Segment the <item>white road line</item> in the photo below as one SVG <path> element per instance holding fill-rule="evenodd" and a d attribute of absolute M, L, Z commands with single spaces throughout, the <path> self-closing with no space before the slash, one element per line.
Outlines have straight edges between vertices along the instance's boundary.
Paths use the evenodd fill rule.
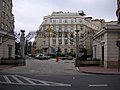
<path fill-rule="evenodd" d="M 22 76 L 16 75 L 18 77 L 22 78 L 31 84 L 35 85 L 36 83 L 32 81 L 27 78 Z"/>
<path fill-rule="evenodd" d="M 18 83 L 23 84 L 24 84 L 22 81 L 13 75 L 10 76 L 18 82 Z"/>
<path fill-rule="evenodd" d="M 26 79 L 26 80 L 31 82 L 32 81 L 30 80 L 40 82 L 42 84 L 35 84 L 33 83 L 33 85 L 37 85 L 46 86 L 72 86 L 70 84 L 66 84 L 53 82 L 46 81 L 40 80 L 29 78 L 28 78 L 18 75 L 15 76 L 20 77 Z M 31 83 L 31 84 L 32 84 L 32 83 Z"/>
<path fill-rule="evenodd" d="M 52 82 L 46 81 L 34 79 L 32 78 L 25 77 L 18 75 L 5 75 L 2 77 L 6 80 L 2 82 L 1 80 L 0 82 L 1 84 L 5 84 L 18 85 L 31 85 L 34 86 L 32 85 L 41 86 L 65 86 L 70 87 L 71 85 L 72 84 L 67 84 Z M 10 81 L 11 80 L 7 77 L 9 76 L 13 78 L 13 79 L 17 81 L 18 82 L 14 82 Z M 26 83 L 22 82 L 19 78 L 26 80 L 28 83 Z M 36 83 L 35 84 L 35 82 L 36 82 Z M 38 82 L 38 83 L 37 84 L 37 82 Z"/>
<path fill-rule="evenodd" d="M 9 78 L 5 75 L 6 76 L 3 76 L 6 82 L 8 83 L 12 83 Z"/>
<path fill-rule="evenodd" d="M 88 86 L 93 87 L 107 87 L 109 85 L 107 84 L 91 84 Z"/>

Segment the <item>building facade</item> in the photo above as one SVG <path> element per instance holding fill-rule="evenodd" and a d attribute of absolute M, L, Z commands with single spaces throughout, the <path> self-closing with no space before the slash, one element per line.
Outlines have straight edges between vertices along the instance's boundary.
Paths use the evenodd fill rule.
<path fill-rule="evenodd" d="M 0 59 L 2 58 L 6 58 L 13 57 L 14 59 L 15 55 L 15 44 L 14 29 L 14 17 L 12 13 L 12 9 L 13 5 L 12 4 L 12 0 L 0 0 Z"/>
<path fill-rule="evenodd" d="M 120 39 L 120 25 L 117 24 L 117 21 L 116 23 L 110 22 L 108 24 L 108 21 L 104 28 L 97 33 L 94 38 L 93 45 L 93 58 L 100 59 L 101 63 L 101 67 L 102 66 L 106 68 L 116 68 L 118 67 L 119 59 L 119 47 L 117 45 L 117 41 L 119 41 Z"/>
<path fill-rule="evenodd" d="M 100 30 L 101 26 L 98 26 L 97 23 L 96 25 L 94 20 L 94 24 L 91 17 L 87 17 L 83 16 L 85 15 L 83 11 L 75 12 L 65 12 L 59 11 L 61 12 L 54 12 L 50 15 L 46 16 L 45 15 L 42 24 L 40 26 L 38 31 L 36 32 L 37 34 L 35 38 L 36 48 L 36 53 L 55 53 L 58 49 L 59 48 L 61 52 L 61 54 L 75 54 L 76 34 L 75 30 L 78 29 L 79 31 L 79 39 L 80 37 L 79 45 L 83 45 L 87 50 L 88 52 L 86 53 L 91 54 L 92 54 L 92 37 L 94 33 Z M 100 23 L 100 20 L 99 21 Z"/>

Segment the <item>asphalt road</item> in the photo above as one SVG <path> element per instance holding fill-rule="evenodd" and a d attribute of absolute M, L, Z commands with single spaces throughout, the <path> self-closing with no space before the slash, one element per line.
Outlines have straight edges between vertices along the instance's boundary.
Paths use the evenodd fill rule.
<path fill-rule="evenodd" d="M 0 90 L 120 90 L 120 75 L 99 75 L 89 74 L 79 73 L 75 71 L 73 66 L 72 63 L 66 63 L 60 62 L 56 64 L 54 61 L 50 62 L 40 61 L 36 61 L 36 63 L 30 60 L 35 60 L 33 59 L 29 60 L 29 61 L 27 66 L 14 68 L 0 72 Z M 42 69 L 40 69 L 44 66 L 46 66 L 46 68 Z M 30 70 L 32 69 L 33 71 L 31 72 Z M 55 70 L 58 69 L 59 69 L 59 71 Z M 39 74 L 38 72 L 39 70 Z M 53 69 L 50 69 L 51 68 Z M 47 71 L 48 70 L 50 71 Z"/>
<path fill-rule="evenodd" d="M 17 75 L 19 74 L 10 74 L 0 73 L 0 90 L 69 90 L 101 90 L 120 90 L 120 76 L 118 75 L 37 75 L 23 74 Z"/>

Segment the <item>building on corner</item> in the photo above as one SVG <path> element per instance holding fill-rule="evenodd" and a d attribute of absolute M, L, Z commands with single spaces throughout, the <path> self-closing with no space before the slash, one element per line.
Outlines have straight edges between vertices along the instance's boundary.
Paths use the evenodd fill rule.
<path fill-rule="evenodd" d="M 8 58 L 10 57 L 14 58 L 15 56 L 15 44 L 14 29 L 14 15 L 12 13 L 12 9 L 13 5 L 12 4 L 12 0 L 0 0 L 0 59 L 4 58 Z"/>
<path fill-rule="evenodd" d="M 93 20 L 92 17 L 86 17 L 83 11 L 75 12 L 64 12 L 60 11 L 58 12 L 54 12 L 50 15 L 44 16 L 43 21 L 39 28 L 39 29 L 36 33 L 35 41 L 36 45 L 36 53 L 46 53 L 55 54 L 59 47 L 60 51 L 61 49 L 61 54 L 75 54 L 76 52 L 75 46 L 76 42 L 76 34 L 75 30 L 77 29 L 81 31 L 79 31 L 79 36 L 80 40 L 79 45 L 83 45 L 87 50 L 87 54 L 92 54 L 92 36 L 101 29 L 101 20 Z"/>

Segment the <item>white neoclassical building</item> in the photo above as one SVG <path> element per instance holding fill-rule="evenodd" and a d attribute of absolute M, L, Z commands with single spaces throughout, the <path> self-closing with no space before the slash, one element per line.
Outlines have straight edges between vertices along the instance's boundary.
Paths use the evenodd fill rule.
<path fill-rule="evenodd" d="M 66 54 L 68 53 L 75 54 L 75 40 L 76 34 L 75 30 L 77 29 L 81 31 L 79 31 L 79 36 L 80 40 L 79 44 L 81 44 L 87 49 L 88 53 L 88 54 L 92 54 L 92 41 L 91 36 L 96 32 L 100 30 L 102 26 L 102 24 L 104 20 L 97 20 L 99 19 L 94 20 L 93 21 L 91 17 L 85 17 L 83 11 L 75 12 L 65 12 L 59 11 L 61 12 L 54 12 L 50 15 L 46 16 L 45 15 L 43 21 L 39 28 L 39 29 L 35 38 L 36 48 L 36 53 L 55 53 L 56 50 L 57 52 L 58 46 L 60 49 L 62 54 Z"/>
<path fill-rule="evenodd" d="M 93 43 L 93 58 L 100 59 L 101 63 L 101 67 L 102 66 L 106 68 L 111 68 L 118 67 L 118 60 L 120 59 L 119 56 L 120 58 L 119 54 L 119 52 L 120 54 L 119 49 L 117 45 L 117 42 L 120 41 L 120 25 L 116 23 L 112 22 L 108 23 L 110 24 L 105 25 L 105 27 L 95 35 Z"/>
<path fill-rule="evenodd" d="M 14 28 L 14 17 L 12 13 L 12 0 L 0 0 L 0 59 L 2 58 L 6 58 L 13 57 L 14 59 L 15 55 L 15 43 Z M 1 59 L 0 62 L 1 64 Z"/>

